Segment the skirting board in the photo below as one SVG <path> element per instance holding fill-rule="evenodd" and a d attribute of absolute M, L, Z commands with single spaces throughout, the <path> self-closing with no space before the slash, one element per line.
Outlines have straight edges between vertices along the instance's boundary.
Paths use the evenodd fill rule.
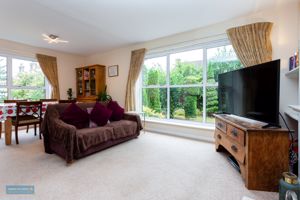
<path fill-rule="evenodd" d="M 212 143 L 214 142 L 214 138 L 213 137 L 214 131 L 212 130 L 205 129 L 201 128 L 187 127 L 183 127 L 166 124 L 155 123 L 151 122 L 146 122 L 145 129 L 146 131 L 163 134 L 180 137 L 191 139 L 208 142 Z"/>

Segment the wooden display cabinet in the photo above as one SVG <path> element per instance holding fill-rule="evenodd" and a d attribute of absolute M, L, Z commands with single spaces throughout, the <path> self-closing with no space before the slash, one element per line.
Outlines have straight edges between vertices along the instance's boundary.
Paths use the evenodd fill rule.
<path fill-rule="evenodd" d="M 105 66 L 101 65 L 90 65 L 92 66 L 88 66 L 77 68 L 76 69 L 76 83 L 77 97 L 77 101 L 82 102 L 89 102 L 96 101 L 97 97 L 97 95 L 105 90 L 106 81 L 105 77 Z"/>

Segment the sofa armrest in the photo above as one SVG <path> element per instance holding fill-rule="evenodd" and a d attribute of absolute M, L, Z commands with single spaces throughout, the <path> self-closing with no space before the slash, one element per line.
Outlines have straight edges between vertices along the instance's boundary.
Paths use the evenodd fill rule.
<path fill-rule="evenodd" d="M 136 113 L 129 113 L 125 112 L 123 118 L 125 120 L 133 121 L 137 122 L 138 128 L 138 132 L 143 129 L 142 123 L 141 120 L 140 115 Z"/>
<path fill-rule="evenodd" d="M 45 151 L 46 153 L 50 153 L 54 152 L 50 145 L 52 143 L 57 143 L 63 145 L 63 147 L 66 153 L 66 157 L 65 158 L 68 163 L 72 162 L 73 158 L 75 142 L 76 130 L 75 126 L 66 123 L 59 119 L 59 114 L 55 108 L 54 106 L 49 105 L 45 114 L 42 125 L 42 131 L 44 142 Z"/>
<path fill-rule="evenodd" d="M 75 142 L 76 132 L 76 127 L 72 125 L 66 123 L 59 119 L 57 119 L 52 122 L 53 127 L 53 131 L 50 135 L 51 139 L 51 141 L 61 143 L 63 143 L 66 153 L 66 155 L 65 159 L 67 163 L 71 163 L 73 161 L 74 153 Z"/>
<path fill-rule="evenodd" d="M 55 119 L 54 121 L 54 125 L 58 128 L 63 129 L 67 129 L 71 131 L 75 131 L 76 133 L 76 127 L 74 125 L 68 124 L 63 121 L 59 119 Z"/>

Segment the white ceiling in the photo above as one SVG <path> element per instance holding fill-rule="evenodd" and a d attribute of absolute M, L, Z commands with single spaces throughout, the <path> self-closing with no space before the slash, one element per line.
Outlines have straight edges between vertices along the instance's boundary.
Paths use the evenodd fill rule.
<path fill-rule="evenodd" d="M 166 36 L 198 28 L 226 20 L 249 14 L 253 12 L 264 8 L 279 1 L 280 0 L 87 0 L 0 0 L 0 38 L 51 49 L 85 55 L 91 54 L 97 52 L 102 52 L 130 44 L 147 41 Z M 48 44 L 42 38 L 42 33 L 59 35 L 61 39 L 70 41 L 66 44 Z"/>

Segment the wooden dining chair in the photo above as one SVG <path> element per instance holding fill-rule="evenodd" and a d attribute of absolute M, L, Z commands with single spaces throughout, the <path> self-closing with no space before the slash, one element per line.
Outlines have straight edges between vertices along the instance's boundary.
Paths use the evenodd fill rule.
<path fill-rule="evenodd" d="M 75 99 L 71 99 L 73 100 L 59 100 L 59 103 L 75 103 L 78 101 Z"/>
<path fill-rule="evenodd" d="M 44 103 L 52 103 L 50 102 L 55 103 L 59 101 L 56 99 L 40 99 L 41 103 L 42 101 L 42 107 Z M 42 119 L 43 121 L 43 117 L 44 117 L 42 114 Z"/>
<path fill-rule="evenodd" d="M 27 99 L 15 100 L 10 99 L 6 99 L 2 101 L 5 103 L 12 103 L 23 102 L 27 102 Z"/>
<path fill-rule="evenodd" d="M 57 102 L 59 100 L 55 99 L 41 99 L 39 100 L 43 103 L 44 102 Z"/>
<path fill-rule="evenodd" d="M 7 103 L 12 103 L 23 102 L 27 102 L 26 98 L 25 100 L 5 100 L 2 102 Z M 2 128 L 2 122 L 0 122 L 0 138 L 1 140 Z M 26 130 L 27 133 L 29 129 L 29 125 Z"/>
<path fill-rule="evenodd" d="M 34 126 L 34 134 L 37 135 L 37 126 L 38 124 L 40 128 L 41 127 L 42 117 L 42 102 L 40 101 L 32 101 L 30 102 L 17 102 L 17 106 L 16 115 L 15 117 L 12 117 L 12 125 L 15 126 L 15 132 L 16 144 L 19 144 L 18 135 L 18 127 L 23 126 L 35 125 Z M 41 131 L 39 131 L 39 138 L 42 139 L 41 135 Z"/>
<path fill-rule="evenodd" d="M 12 103 L 23 102 L 27 102 L 27 100 L 4 100 L 4 103 Z"/>

